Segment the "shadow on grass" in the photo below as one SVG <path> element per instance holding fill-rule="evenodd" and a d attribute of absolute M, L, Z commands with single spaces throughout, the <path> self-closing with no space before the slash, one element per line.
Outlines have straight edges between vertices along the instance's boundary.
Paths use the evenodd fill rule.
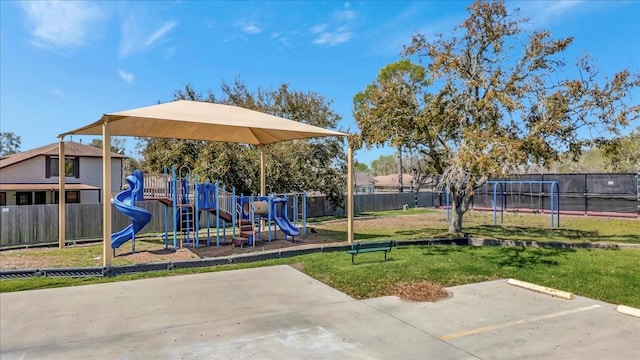
<path fill-rule="evenodd" d="M 385 262 L 384 258 L 380 259 L 361 258 L 361 261 L 358 261 L 358 256 L 355 256 L 355 261 L 353 265 L 355 266 L 362 265 L 366 266 L 367 265 L 371 265 L 389 263 L 393 263 L 399 261 L 396 259 L 391 257 L 391 255 L 387 255 L 387 259 Z"/>
<path fill-rule="evenodd" d="M 559 260 L 566 257 L 568 253 L 575 252 L 575 249 L 558 248 L 550 249 L 515 247 L 505 247 L 499 249 L 500 255 L 490 260 L 502 267 L 533 268 L 541 265 L 548 266 L 555 266 L 559 265 Z"/>
<path fill-rule="evenodd" d="M 442 228 L 420 228 L 422 229 L 404 230 L 396 231 L 393 233 L 397 236 L 414 236 L 418 235 L 422 237 L 443 237 L 443 234 L 446 233 L 446 229 Z"/>
<path fill-rule="evenodd" d="M 609 241 L 613 242 L 636 243 L 640 243 L 640 234 L 601 235 L 598 231 L 590 231 L 577 229 L 557 228 L 544 228 L 520 226 L 482 225 L 468 226 L 464 230 L 472 235 L 470 236 L 479 237 L 514 240 L 557 241 L 584 242 L 605 242 Z"/>
<path fill-rule="evenodd" d="M 536 240 L 543 241 L 559 240 L 580 241 L 595 241 L 600 239 L 598 231 L 586 231 L 574 229 L 567 229 L 559 228 L 547 229 L 535 227 L 515 226 L 485 225 L 478 225 L 466 228 L 466 231 L 476 236 L 500 239 Z"/>
<path fill-rule="evenodd" d="M 431 247 L 423 247 L 423 256 L 452 256 L 456 254 L 482 254 L 486 260 L 500 267 L 534 268 L 540 266 L 555 266 L 559 265 L 561 260 L 567 257 L 569 253 L 573 253 L 577 251 L 572 248 L 534 248 L 518 246 L 503 247 L 495 248 L 468 246 L 435 246 Z"/>
<path fill-rule="evenodd" d="M 337 241 L 346 241 L 347 237 L 347 232 L 345 231 L 332 230 L 322 229 L 317 229 L 317 234 L 315 236 L 325 238 L 328 240 Z M 392 238 L 394 233 L 392 232 L 386 233 L 370 234 L 366 233 L 354 232 L 354 240 L 356 241 L 373 239 L 377 239 L 381 240 L 385 239 Z"/>

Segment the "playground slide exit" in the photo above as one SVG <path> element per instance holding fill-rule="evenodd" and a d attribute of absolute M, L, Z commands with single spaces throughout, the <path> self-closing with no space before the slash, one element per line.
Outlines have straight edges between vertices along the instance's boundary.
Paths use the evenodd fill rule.
<path fill-rule="evenodd" d="M 297 236 L 300 234 L 300 230 L 290 222 L 290 220 L 286 216 L 284 209 L 281 209 L 280 213 L 276 210 L 279 203 L 282 207 L 286 206 L 286 200 L 281 198 L 276 198 L 272 200 L 272 209 L 273 218 L 276 223 L 280 228 L 285 235 L 290 236 Z"/>
<path fill-rule="evenodd" d="M 131 218 L 131 224 L 124 229 L 120 231 L 113 233 L 111 237 L 111 247 L 114 249 L 118 248 L 124 243 L 132 239 L 134 235 L 150 222 L 152 214 L 145 209 L 135 206 L 135 201 L 143 200 L 143 173 L 139 170 L 135 170 L 133 175 L 127 176 L 126 180 L 129 186 L 129 188 L 115 195 L 113 202 L 118 211 Z"/>

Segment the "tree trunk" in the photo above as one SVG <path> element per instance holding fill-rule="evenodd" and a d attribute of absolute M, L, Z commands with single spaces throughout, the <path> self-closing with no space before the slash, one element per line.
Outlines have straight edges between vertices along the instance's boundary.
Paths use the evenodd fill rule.
<path fill-rule="evenodd" d="M 402 165 L 402 154 L 401 147 L 398 147 L 398 151 L 397 156 L 398 156 L 397 167 L 398 187 L 398 191 L 399 193 L 403 193 L 403 186 Z"/>
<path fill-rule="evenodd" d="M 451 213 L 449 226 L 448 233 L 461 233 L 462 231 L 463 215 L 469 210 L 470 196 L 464 190 L 463 194 L 454 196 L 452 191 L 451 202 Z"/>
<path fill-rule="evenodd" d="M 454 197 L 451 205 L 450 220 L 448 232 L 451 233 L 458 233 L 462 232 L 462 225 L 464 212 L 460 211 L 460 208 L 456 203 L 455 197 Z"/>

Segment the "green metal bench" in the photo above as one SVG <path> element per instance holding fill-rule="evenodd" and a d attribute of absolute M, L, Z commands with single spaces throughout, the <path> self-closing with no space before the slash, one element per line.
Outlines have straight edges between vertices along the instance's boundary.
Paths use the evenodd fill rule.
<path fill-rule="evenodd" d="M 345 251 L 352 256 L 352 264 L 354 264 L 354 259 L 356 255 L 360 253 L 375 252 L 384 252 L 384 260 L 387 261 L 387 253 L 391 251 L 394 241 L 384 241 L 386 242 L 356 243 L 352 244 L 351 249 Z"/>

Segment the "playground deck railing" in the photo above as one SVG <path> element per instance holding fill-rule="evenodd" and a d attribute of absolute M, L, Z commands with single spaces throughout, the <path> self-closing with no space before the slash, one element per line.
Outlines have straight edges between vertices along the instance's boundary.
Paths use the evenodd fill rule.
<path fill-rule="evenodd" d="M 145 174 L 144 178 L 143 187 L 144 198 L 171 198 L 170 183 L 169 178 L 167 174 Z"/>
<path fill-rule="evenodd" d="M 218 192 L 219 190 L 219 203 L 218 205 L 219 209 L 224 211 L 230 214 L 233 214 L 235 208 L 234 203 L 234 197 L 233 193 L 227 191 L 226 189 L 219 187 Z"/>

